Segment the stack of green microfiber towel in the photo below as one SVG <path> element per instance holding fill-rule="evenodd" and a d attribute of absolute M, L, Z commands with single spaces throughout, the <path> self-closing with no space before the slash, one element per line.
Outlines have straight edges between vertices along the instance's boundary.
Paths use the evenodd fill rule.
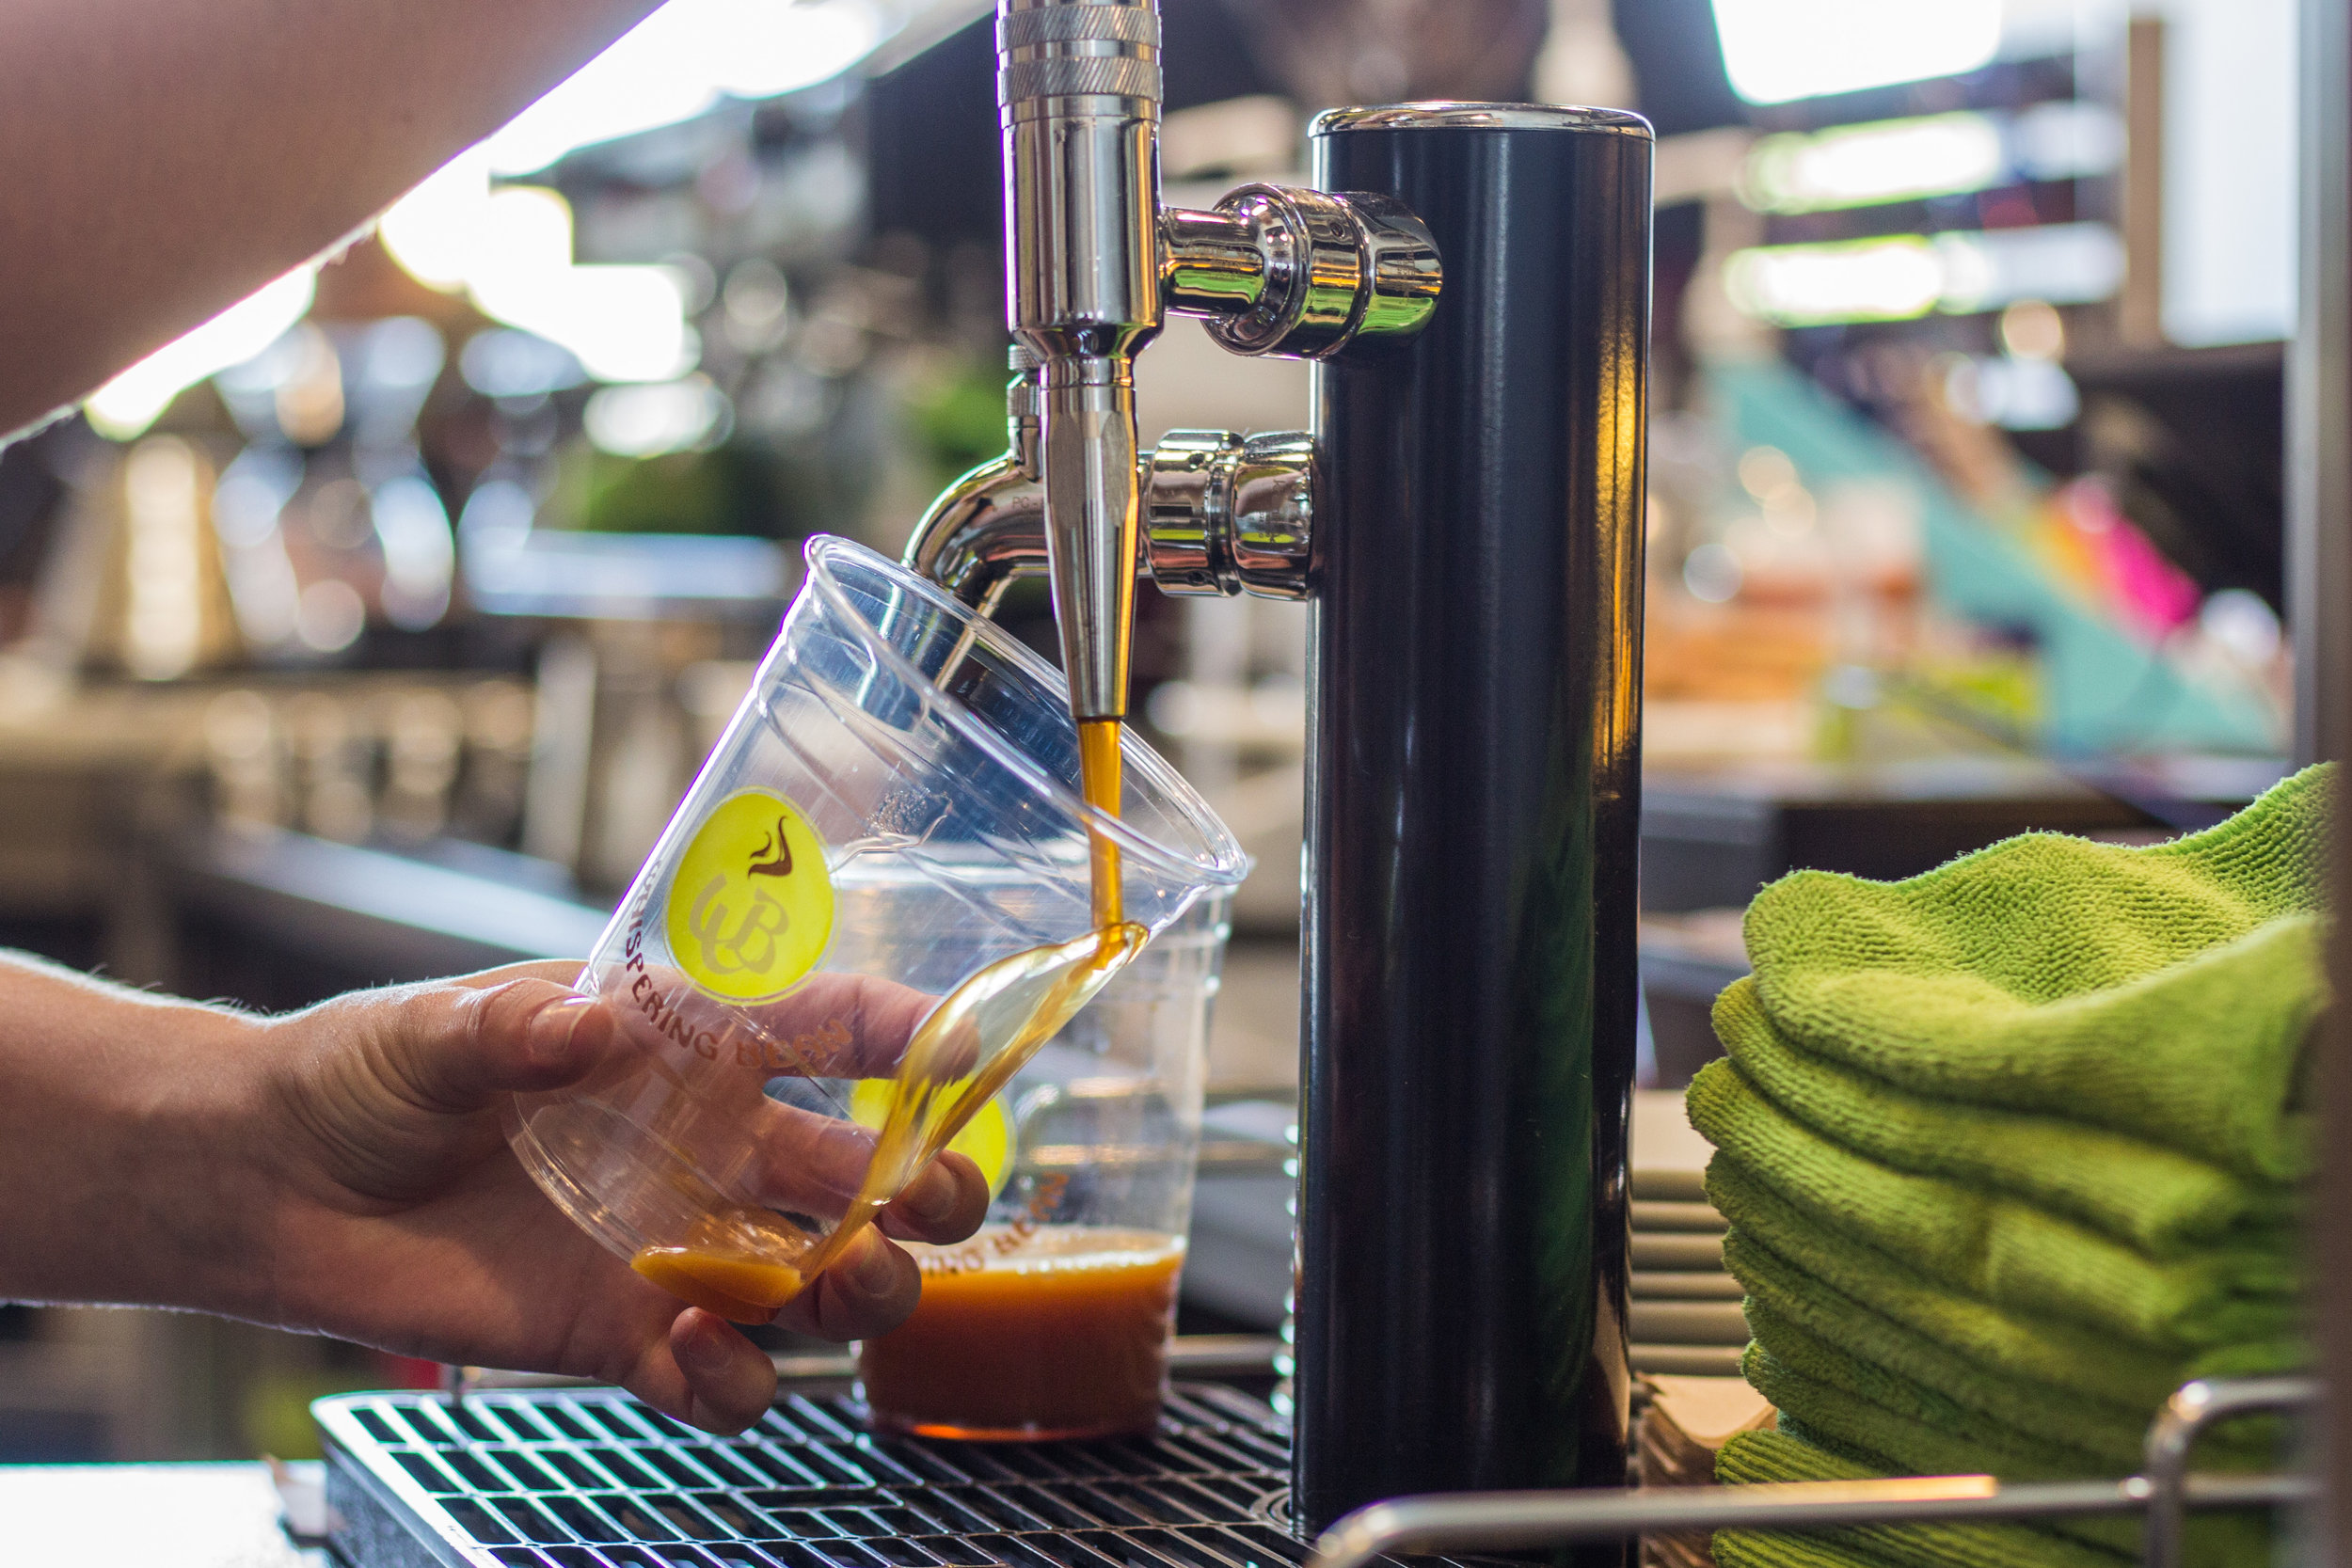
<path fill-rule="evenodd" d="M 2137 1471 L 2144 1429 L 2172 1390 L 2190 1377 L 2275 1372 L 2298 1366 L 2297 1191 L 2312 1162 L 2311 1120 L 2301 1102 L 2305 1040 L 2326 996 L 2320 956 L 2329 770 L 2314 768 L 2285 781 L 2219 827 L 2150 848 L 2028 833 L 1899 884 L 1800 871 L 1760 893 L 1744 922 L 1753 974 L 1722 993 L 1713 1019 L 1728 1056 L 1701 1071 L 1687 1095 L 1691 1123 L 1715 1145 L 1707 1190 L 1730 1225 L 1724 1257 L 1747 1293 L 1747 1377 L 1780 1411 L 1778 1430 L 1741 1434 L 1724 1449 L 1718 1478 L 1729 1483 L 1985 1471 L 2013 1481 L 2121 1476 Z M 1992 1567 L 2111 1568 L 2137 1552 L 2138 1521 L 2103 1516 L 2039 1526 L 1893 1526 L 1804 1536 L 1721 1531 L 1715 1552 L 1729 1568 Z M 2215 1515 L 2192 1526 L 2192 1561 L 2264 1561 L 2262 1520 Z M 2274 1431 L 2249 1423 L 2219 1431 L 2199 1450 L 2204 1463 L 2265 1463 Z"/>

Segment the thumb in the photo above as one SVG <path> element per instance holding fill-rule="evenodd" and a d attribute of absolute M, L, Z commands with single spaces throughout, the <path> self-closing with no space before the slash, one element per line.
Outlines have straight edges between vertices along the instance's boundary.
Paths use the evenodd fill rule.
<path fill-rule="evenodd" d="M 386 1046 L 421 1099 L 433 1109 L 453 1112 L 474 1111 L 505 1093 L 551 1090 L 575 1082 L 588 1072 L 614 1037 L 611 1014 L 602 1004 L 547 979 L 523 978 L 481 990 L 442 984 L 419 991 L 401 1008 Z"/>

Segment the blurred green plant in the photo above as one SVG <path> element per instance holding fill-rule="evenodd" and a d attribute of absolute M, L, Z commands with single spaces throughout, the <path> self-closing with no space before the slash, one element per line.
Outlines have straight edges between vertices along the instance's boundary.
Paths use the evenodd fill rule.
<path fill-rule="evenodd" d="M 907 422 L 935 488 L 942 488 L 962 473 L 1006 452 L 1005 372 L 1001 356 L 993 366 L 969 358 L 942 359 L 939 372 L 918 382 L 906 405 Z"/>
<path fill-rule="evenodd" d="M 775 481 L 762 456 L 735 443 L 703 451 L 685 451 L 644 458 L 628 458 L 601 452 L 583 440 L 570 444 L 558 459 L 556 485 L 541 515 L 549 524 L 603 532 L 780 535 Z"/>

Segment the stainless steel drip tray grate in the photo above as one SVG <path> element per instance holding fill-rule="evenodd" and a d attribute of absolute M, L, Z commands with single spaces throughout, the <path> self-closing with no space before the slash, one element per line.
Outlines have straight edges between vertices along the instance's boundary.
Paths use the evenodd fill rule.
<path fill-rule="evenodd" d="M 1310 1553 L 1275 1525 L 1289 1464 L 1287 1428 L 1265 1404 L 1217 1385 L 1181 1385 L 1152 1437 L 1027 1445 L 961 1444 L 877 1435 L 863 1430 L 861 1408 L 845 1393 L 788 1393 L 745 1435 L 722 1440 L 672 1421 L 616 1390 L 573 1388 L 475 1394 L 455 1406 L 436 1393 L 356 1394 L 322 1400 L 312 1409 L 326 1441 L 329 1503 L 342 1518 L 332 1545 L 355 1568 L 929 1568 L 935 1564 L 1034 1568 L 1298 1568 Z"/>

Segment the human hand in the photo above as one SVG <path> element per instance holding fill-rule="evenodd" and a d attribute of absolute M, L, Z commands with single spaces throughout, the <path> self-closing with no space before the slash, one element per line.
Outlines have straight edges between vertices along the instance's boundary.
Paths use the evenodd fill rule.
<path fill-rule="evenodd" d="M 720 1318 L 682 1304 L 635 1273 L 551 1205 L 508 1151 L 501 1117 L 511 1094 L 558 1089 L 588 1076 L 616 1047 L 613 1013 L 569 991 L 576 964 L 524 964 L 448 982 L 356 993 L 264 1023 L 266 1159 L 273 1177 L 267 1317 L 433 1359 L 584 1375 L 624 1386 L 661 1411 L 715 1431 L 739 1431 L 757 1418 L 774 1394 L 769 1358 Z M 782 1325 L 837 1340 L 880 1334 L 907 1317 L 920 1291 L 915 1264 L 890 1238 L 946 1243 L 971 1234 L 987 1208 L 987 1185 L 971 1161 L 950 1153 L 929 1165 L 834 1263 L 777 1316 Z M 900 1043 L 932 999 L 860 976 L 818 976 L 810 983 L 842 988 L 831 1006 L 882 1040 Z M 777 1148 L 777 1164 L 789 1166 L 793 1149 Z"/>

